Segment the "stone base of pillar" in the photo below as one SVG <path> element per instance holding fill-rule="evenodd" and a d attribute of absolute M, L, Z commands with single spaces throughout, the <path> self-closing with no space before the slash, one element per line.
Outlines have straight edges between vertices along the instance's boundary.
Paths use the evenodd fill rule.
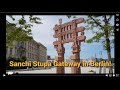
<path fill-rule="evenodd" d="M 81 72 L 80 66 L 79 68 L 77 67 L 71 67 L 71 73 L 74 74 L 80 74 Z M 78 55 L 76 54 L 73 55 L 69 58 L 71 58 L 71 62 L 79 62 L 80 64 L 80 60 Z"/>
<path fill-rule="evenodd" d="M 65 72 L 64 67 L 57 67 L 57 74 L 64 74 Z"/>
<path fill-rule="evenodd" d="M 57 67 L 57 74 L 64 74 L 65 73 L 65 69 L 64 68 L 66 67 Z M 64 62 L 64 57 L 57 57 L 57 62 Z"/>
<path fill-rule="evenodd" d="M 80 74 L 81 72 L 80 66 L 79 68 L 77 67 L 71 67 L 71 73 L 74 74 Z M 74 60 L 72 60 L 72 62 L 77 62 Z M 78 60 L 77 61 L 78 63 Z"/>
<path fill-rule="evenodd" d="M 74 74 L 80 74 L 81 72 L 80 68 L 75 67 L 71 67 L 71 73 Z"/>

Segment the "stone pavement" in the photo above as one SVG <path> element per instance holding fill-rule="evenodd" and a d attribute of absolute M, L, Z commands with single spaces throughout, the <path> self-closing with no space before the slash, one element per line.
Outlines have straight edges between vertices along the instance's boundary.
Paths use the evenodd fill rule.
<path fill-rule="evenodd" d="M 37 68 L 26 70 L 28 69 L 24 70 L 10 70 L 11 72 L 14 71 L 12 72 L 17 72 L 21 74 L 56 74 L 56 67 L 54 67 L 50 68 L 42 69 L 44 68 L 39 69 L 41 68 Z M 93 71 L 98 74 L 99 74 L 99 68 L 93 67 L 81 67 L 81 72 L 82 74 L 93 73 L 89 71 Z M 70 75 L 71 71 L 71 68 L 69 67 L 65 67 L 65 73 L 69 73 Z M 109 71 L 108 67 L 107 69 L 106 67 L 106 73 L 110 72 Z M 102 69 L 102 74 L 104 70 L 105 69 Z M 7 70 L 7 72 L 8 72 L 8 71 Z"/>

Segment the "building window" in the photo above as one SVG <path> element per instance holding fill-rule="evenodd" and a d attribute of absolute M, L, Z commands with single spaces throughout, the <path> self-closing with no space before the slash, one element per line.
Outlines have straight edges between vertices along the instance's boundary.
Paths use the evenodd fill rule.
<path fill-rule="evenodd" d="M 34 53 L 33 55 L 33 60 L 34 58 Z"/>
<path fill-rule="evenodd" d="M 12 55 L 12 48 L 10 48 L 10 55 Z"/>
<path fill-rule="evenodd" d="M 7 49 L 6 47 L 6 55 L 7 53 L 8 47 Z"/>
<path fill-rule="evenodd" d="M 29 59 L 30 57 L 30 52 L 29 54 Z"/>
<path fill-rule="evenodd" d="M 18 49 L 16 53 L 17 53 L 17 56 L 19 56 L 18 53 L 19 55 Z"/>
<path fill-rule="evenodd" d="M 28 59 L 29 57 L 29 52 L 28 54 Z"/>
<path fill-rule="evenodd" d="M 30 59 L 31 57 L 31 52 L 30 54 Z"/>
<path fill-rule="evenodd" d="M 20 45 L 22 47 L 24 47 L 24 42 L 21 42 Z"/>
<path fill-rule="evenodd" d="M 26 43 L 24 43 L 25 45 L 26 48 Z"/>
<path fill-rule="evenodd" d="M 29 45 L 27 48 L 28 52 L 29 50 Z"/>

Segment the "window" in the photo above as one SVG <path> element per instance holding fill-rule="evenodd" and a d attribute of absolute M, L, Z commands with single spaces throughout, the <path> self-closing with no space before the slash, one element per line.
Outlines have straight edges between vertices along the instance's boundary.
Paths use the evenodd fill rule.
<path fill-rule="evenodd" d="M 30 59 L 31 57 L 31 52 L 30 54 Z"/>
<path fill-rule="evenodd" d="M 32 53 L 32 57 L 34 60 L 34 55 Z"/>
<path fill-rule="evenodd" d="M 25 42 L 25 46 L 26 48 L 26 44 Z"/>
<path fill-rule="evenodd" d="M 17 52 L 17 56 L 19 56 L 19 50 L 17 50 L 16 54 Z"/>
<path fill-rule="evenodd" d="M 29 51 L 31 51 L 31 47 L 29 47 Z"/>
<path fill-rule="evenodd" d="M 10 48 L 10 55 L 12 55 L 12 48 Z"/>
<path fill-rule="evenodd" d="M 24 47 L 24 42 L 22 42 L 21 41 L 20 46 Z"/>
<path fill-rule="evenodd" d="M 28 54 L 28 59 L 29 57 L 29 52 Z"/>
<path fill-rule="evenodd" d="M 34 57 L 34 53 L 33 55 L 33 59 L 36 59 Z"/>
<path fill-rule="evenodd" d="M 8 47 L 7 49 L 6 47 L 6 55 L 7 53 Z"/>

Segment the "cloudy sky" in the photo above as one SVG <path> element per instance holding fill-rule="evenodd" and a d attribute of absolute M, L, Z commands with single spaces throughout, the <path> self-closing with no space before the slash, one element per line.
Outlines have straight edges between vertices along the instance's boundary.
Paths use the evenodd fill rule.
<path fill-rule="evenodd" d="M 36 15 L 36 16 L 41 18 L 41 22 L 44 24 L 33 24 L 32 30 L 32 34 L 35 41 L 36 39 L 36 41 L 41 43 L 47 47 L 47 54 L 51 56 L 53 59 L 56 55 L 57 57 L 57 53 L 53 45 L 53 42 L 57 39 L 53 38 L 54 31 L 53 28 L 55 25 L 55 24 L 59 24 L 59 19 L 61 18 L 63 23 L 69 22 L 70 21 L 74 19 L 72 18 L 68 18 L 64 15 Z M 100 57 L 100 53 L 102 50 L 102 58 L 107 58 L 107 53 L 104 49 L 101 43 L 94 43 L 90 44 L 83 42 L 82 41 L 81 47 L 80 58 L 83 59 L 91 59 L 89 58 L 95 57 L 95 53 L 97 58 L 98 57 L 99 58 Z M 68 59 L 72 53 L 71 54 L 72 48 L 71 50 L 72 43 L 68 43 L 64 45 L 65 49 L 65 59 Z M 86 38 L 87 39 L 91 38 L 93 35 L 92 31 L 85 30 L 85 34 Z M 111 54 L 113 58 L 114 56 L 114 49 L 115 48 L 111 49 Z M 14 22 L 7 16 L 6 15 L 6 19 L 11 22 Z M 82 16 L 77 16 L 77 18 L 84 17 L 82 18 L 86 19 L 86 16 L 80 15 Z M 111 24 L 115 25 L 114 24 L 114 16 L 111 21 Z M 15 17 L 17 21 L 20 17 L 19 16 L 15 16 Z M 87 26 L 83 23 L 81 23 L 80 26 Z M 28 20 L 28 16 L 25 16 L 26 20 Z"/>

